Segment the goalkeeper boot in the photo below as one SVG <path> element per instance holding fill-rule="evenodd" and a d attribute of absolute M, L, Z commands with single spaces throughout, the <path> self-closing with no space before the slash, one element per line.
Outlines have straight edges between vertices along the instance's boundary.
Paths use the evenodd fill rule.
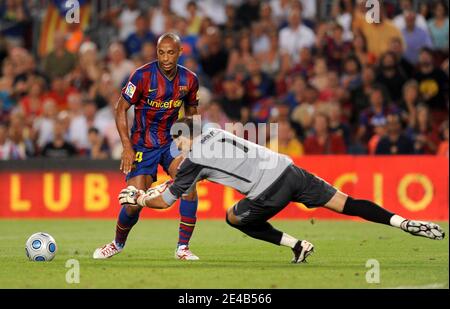
<path fill-rule="evenodd" d="M 400 224 L 401 229 L 415 236 L 419 236 L 426 237 L 431 239 L 440 240 L 444 239 L 445 233 L 440 226 L 434 223 L 430 222 L 419 221 L 409 220 L 405 220 Z"/>
<path fill-rule="evenodd" d="M 175 252 L 175 258 L 181 260 L 199 260 L 199 257 L 192 253 L 187 245 L 181 245 L 179 246 L 178 246 Z"/>
<path fill-rule="evenodd" d="M 313 254 L 314 250 L 314 245 L 311 243 L 305 240 L 299 240 L 292 249 L 292 252 L 294 252 L 294 256 L 292 259 L 292 263 L 301 263 L 306 262 L 306 258 L 312 254 Z"/>
<path fill-rule="evenodd" d="M 312 244 L 305 240 L 300 241 L 300 239 L 296 244 L 294 248 L 292 248 L 294 255 L 293 260 L 292 258 L 292 263 L 299 263 L 306 262 L 306 258 L 313 253 L 314 249 L 314 247 Z"/>
<path fill-rule="evenodd" d="M 94 251 L 93 256 L 94 259 L 106 259 L 111 257 L 119 253 L 123 250 L 123 247 L 117 245 L 115 241 L 113 240 L 112 242 L 100 248 L 98 248 Z"/>

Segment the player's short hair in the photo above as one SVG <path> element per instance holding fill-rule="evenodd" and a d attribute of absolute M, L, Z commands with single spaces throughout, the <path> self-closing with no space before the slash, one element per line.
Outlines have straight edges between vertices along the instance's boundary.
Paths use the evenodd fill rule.
<path fill-rule="evenodd" d="M 180 37 L 176 34 L 172 32 L 169 32 L 162 34 L 159 38 L 157 42 L 157 46 L 164 40 L 169 38 L 170 39 L 174 41 L 177 45 L 177 46 L 181 47 L 181 41 Z"/>
<path fill-rule="evenodd" d="M 172 126 L 170 132 L 171 135 L 173 139 L 180 137 L 178 136 L 183 136 L 189 138 L 193 138 L 201 134 L 201 124 L 194 120 L 193 118 L 189 117 L 184 117 L 186 118 L 181 118 L 176 121 Z"/>

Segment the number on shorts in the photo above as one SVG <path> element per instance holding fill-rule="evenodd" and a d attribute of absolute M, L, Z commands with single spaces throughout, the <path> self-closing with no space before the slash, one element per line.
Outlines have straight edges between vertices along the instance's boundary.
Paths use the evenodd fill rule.
<path fill-rule="evenodd" d="M 139 163 L 142 162 L 143 158 L 143 152 L 136 152 L 135 161 Z"/>

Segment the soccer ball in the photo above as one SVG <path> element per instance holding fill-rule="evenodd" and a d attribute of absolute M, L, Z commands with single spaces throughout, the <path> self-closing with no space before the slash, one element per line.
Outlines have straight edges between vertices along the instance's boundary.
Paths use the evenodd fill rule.
<path fill-rule="evenodd" d="M 55 239 L 50 235 L 46 233 L 41 232 L 31 235 L 27 240 L 25 248 L 27 257 L 32 261 L 50 261 L 54 258 L 57 251 L 57 247 Z"/>

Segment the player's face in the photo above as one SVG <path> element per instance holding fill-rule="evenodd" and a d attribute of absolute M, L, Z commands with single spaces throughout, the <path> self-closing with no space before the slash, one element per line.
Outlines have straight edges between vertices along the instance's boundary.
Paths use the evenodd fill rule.
<path fill-rule="evenodd" d="M 172 72 L 175 68 L 177 64 L 179 58 L 181 54 L 181 48 L 177 44 L 177 43 L 170 39 L 161 41 L 157 48 L 157 57 L 160 68 L 165 72 Z"/>

